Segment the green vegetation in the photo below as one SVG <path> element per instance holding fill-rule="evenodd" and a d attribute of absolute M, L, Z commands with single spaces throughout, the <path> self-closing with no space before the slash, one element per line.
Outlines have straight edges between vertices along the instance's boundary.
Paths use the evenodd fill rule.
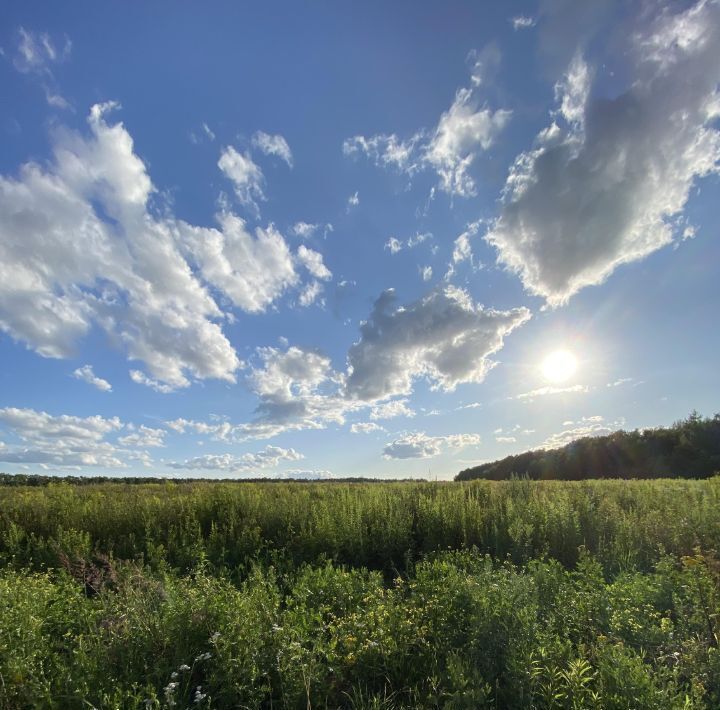
<path fill-rule="evenodd" d="M 539 480 L 555 479 L 574 480 L 613 478 L 662 478 L 666 477 L 705 478 L 720 473 L 720 413 L 711 418 L 704 418 L 693 412 L 688 418 L 669 427 L 627 432 L 619 431 L 607 436 L 581 438 L 559 449 L 531 451 L 463 470 L 457 475 L 456 480 L 464 481 L 476 479 L 503 480 L 519 476 Z"/>
<path fill-rule="evenodd" d="M 0 708 L 341 708 L 716 708 L 720 706 L 720 561 L 720 477 L 703 480 L 552 482 L 511 481 L 434 484 L 258 484 L 194 483 L 0 486 Z"/>

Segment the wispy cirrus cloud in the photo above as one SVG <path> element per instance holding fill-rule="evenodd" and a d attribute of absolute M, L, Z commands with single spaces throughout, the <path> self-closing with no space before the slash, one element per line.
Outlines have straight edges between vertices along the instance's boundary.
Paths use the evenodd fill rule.
<path fill-rule="evenodd" d="M 493 43 L 480 52 L 471 52 L 471 86 L 458 90 L 450 107 L 442 113 L 435 128 L 420 130 L 408 138 L 403 140 L 393 133 L 370 136 L 357 135 L 343 141 L 343 153 L 347 156 L 364 155 L 380 167 L 392 169 L 411 177 L 420 170 L 431 169 L 437 174 L 439 189 L 451 195 L 466 197 L 476 194 L 476 183 L 468 170 L 481 152 L 488 151 L 511 117 L 511 111 L 504 109 L 491 110 L 480 100 L 479 89 L 500 61 L 500 52 Z"/>

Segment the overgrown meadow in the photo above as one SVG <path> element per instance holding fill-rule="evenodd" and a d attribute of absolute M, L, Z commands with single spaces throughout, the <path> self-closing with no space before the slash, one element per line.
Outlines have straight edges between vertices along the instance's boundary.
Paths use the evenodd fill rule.
<path fill-rule="evenodd" d="M 556 482 L 506 482 L 362 484 L 238 483 L 51 485 L 43 487 L 0 486 L 0 708 L 720 708 L 720 561 L 720 477 L 703 480 Z"/>

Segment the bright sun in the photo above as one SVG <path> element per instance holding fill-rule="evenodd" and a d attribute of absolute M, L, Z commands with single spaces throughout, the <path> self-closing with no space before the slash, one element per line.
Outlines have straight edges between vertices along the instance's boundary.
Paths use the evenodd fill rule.
<path fill-rule="evenodd" d="M 543 374 L 547 380 L 554 382 L 562 382 L 569 379 L 575 372 L 577 368 L 577 361 L 575 357 L 571 352 L 564 350 L 557 350 L 547 355 L 543 361 L 541 367 Z"/>

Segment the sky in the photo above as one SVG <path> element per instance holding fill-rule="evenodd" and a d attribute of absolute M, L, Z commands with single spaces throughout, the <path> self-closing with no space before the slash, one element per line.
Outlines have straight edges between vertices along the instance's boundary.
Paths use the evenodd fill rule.
<path fill-rule="evenodd" d="M 719 411 L 720 187 L 720 2 L 543 0 L 539 2 L 247 2 L 63 3 L 10 0 L 0 9 L 0 471 L 125 476 L 326 478 L 348 476 L 450 478 L 464 468 L 530 449 L 561 446 L 577 437 L 672 424 L 695 410 L 706 416 Z"/>

